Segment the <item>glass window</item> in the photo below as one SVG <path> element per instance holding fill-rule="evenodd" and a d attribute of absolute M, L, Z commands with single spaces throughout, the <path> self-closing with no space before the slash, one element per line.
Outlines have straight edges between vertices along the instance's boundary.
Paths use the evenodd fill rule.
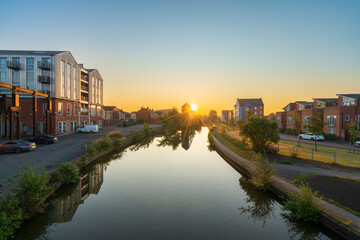
<path fill-rule="evenodd" d="M 92 78 L 92 101 L 94 104 L 95 100 L 95 80 L 93 76 Z"/>
<path fill-rule="evenodd" d="M 67 104 L 67 115 L 71 115 L 71 104 Z"/>
<path fill-rule="evenodd" d="M 96 108 L 98 109 L 98 114 L 96 115 L 101 116 L 102 111 L 101 113 L 101 107 Z"/>
<path fill-rule="evenodd" d="M 34 58 L 27 58 L 26 61 L 26 87 L 29 89 L 35 90 L 34 72 Z"/>
<path fill-rule="evenodd" d="M 58 115 L 63 115 L 63 104 L 64 103 L 60 102 L 58 104 Z"/>
<path fill-rule="evenodd" d="M 58 133 L 61 133 L 62 131 L 62 122 L 58 122 Z"/>
<path fill-rule="evenodd" d="M 70 93 L 71 95 L 71 66 L 69 63 L 67 66 L 67 76 L 68 74 L 67 83 L 67 97 L 69 98 L 71 97 Z"/>
<path fill-rule="evenodd" d="M 288 119 L 288 124 L 290 124 L 291 126 L 292 122 L 292 118 L 290 116 Z"/>
<path fill-rule="evenodd" d="M 335 120 L 335 116 L 329 116 L 328 118 L 328 122 L 329 126 L 334 126 Z"/>
<path fill-rule="evenodd" d="M 65 94 L 64 96 L 65 92 L 65 62 L 63 61 L 61 61 L 61 88 L 60 95 L 61 97 L 65 97 Z"/>
<path fill-rule="evenodd" d="M 77 99 L 77 86 L 76 73 L 77 75 L 76 70 L 76 69 L 77 68 L 73 67 L 73 84 L 74 94 L 73 92 L 74 96 L 74 99 Z"/>
<path fill-rule="evenodd" d="M 96 116 L 96 110 L 95 106 L 91 106 L 91 116 Z"/>
<path fill-rule="evenodd" d="M 68 131 L 65 129 L 67 128 L 66 123 L 67 122 L 63 122 L 63 127 L 62 131 L 64 132 Z"/>
<path fill-rule="evenodd" d="M 20 86 L 20 71 L 18 70 L 13 69 L 12 72 L 12 84 L 15 86 Z M 20 58 L 18 57 L 13 57 L 12 60 L 12 62 L 17 63 L 21 64 L 20 63 Z"/>
<path fill-rule="evenodd" d="M 332 128 L 330 128 L 330 132 L 329 130 L 330 134 L 332 134 L 334 133 L 334 129 Z"/>
<path fill-rule="evenodd" d="M 78 107 L 78 103 L 74 103 L 74 115 L 77 116 L 78 114 L 78 110 L 79 112 Z"/>
<path fill-rule="evenodd" d="M 7 79 L 7 58 L 0 58 L 0 82 L 5 82 L 5 84 L 8 80 Z"/>
<path fill-rule="evenodd" d="M 43 115 L 46 115 L 46 112 L 48 108 L 48 103 L 43 103 Z"/>
<path fill-rule="evenodd" d="M 350 120 L 350 116 L 349 115 L 345 115 L 345 121 L 349 121 Z"/>

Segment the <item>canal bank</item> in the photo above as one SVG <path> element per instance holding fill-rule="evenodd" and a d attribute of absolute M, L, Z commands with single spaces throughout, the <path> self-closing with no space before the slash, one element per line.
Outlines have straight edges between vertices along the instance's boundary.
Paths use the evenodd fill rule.
<path fill-rule="evenodd" d="M 339 207 L 329 203 L 321 199 L 316 197 L 315 201 L 317 207 L 320 211 L 319 218 L 319 222 L 323 225 L 337 233 L 338 235 L 343 237 L 346 239 L 360 239 L 360 218 Z M 249 177 L 251 177 L 255 174 L 251 171 L 252 162 L 240 156 L 230 149 L 216 138 L 216 134 L 211 133 L 212 139 L 213 137 L 215 147 L 217 152 L 228 161 L 232 163 L 231 165 L 244 174 Z M 277 195 L 281 197 L 289 198 L 294 192 L 300 192 L 301 190 L 297 187 L 290 183 L 276 176 L 272 176 L 271 181 L 271 191 Z"/>

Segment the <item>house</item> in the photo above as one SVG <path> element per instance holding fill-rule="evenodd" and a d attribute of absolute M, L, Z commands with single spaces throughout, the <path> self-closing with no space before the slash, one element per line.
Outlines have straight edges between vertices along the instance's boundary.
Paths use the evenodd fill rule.
<path fill-rule="evenodd" d="M 246 112 L 250 111 L 254 116 L 264 116 L 264 105 L 262 99 L 263 98 L 245 99 L 239 99 L 239 97 L 236 101 L 235 108 L 235 119 L 237 122 L 240 118 L 241 119 L 244 121 L 246 120 Z"/>
<path fill-rule="evenodd" d="M 123 120 L 130 120 L 131 118 L 131 113 L 123 111 L 123 109 L 121 109 L 120 112 L 120 119 Z"/>
<path fill-rule="evenodd" d="M 229 123 L 232 118 L 234 118 L 233 113 L 235 112 L 232 110 L 222 110 L 221 121 L 227 123 Z"/>
<path fill-rule="evenodd" d="M 45 133 L 46 125 L 46 116 L 49 105 L 51 103 L 51 127 L 50 134 L 55 135 L 77 131 L 77 126 L 90 123 L 102 126 L 103 84 L 103 79 L 97 69 L 86 69 L 83 65 L 78 63 L 70 51 L 44 51 L 22 50 L 0 50 L 0 82 L 13 86 L 31 90 L 49 95 L 51 99 L 50 103 L 44 98 L 39 97 L 36 101 L 36 119 L 32 115 L 33 101 L 33 96 L 24 94 L 19 95 L 19 101 L 21 106 L 20 115 L 20 131 L 23 136 L 41 133 Z M 6 97 L 4 108 L 6 110 L 10 106 L 11 102 L 9 90 L 5 89 L 1 89 L 0 94 Z M 9 120 L 5 112 L 1 117 L 1 129 L 4 130 Z M 34 125 L 34 119 L 38 123 Z"/>
<path fill-rule="evenodd" d="M 115 106 L 103 106 L 103 110 L 105 113 L 105 120 L 119 120 L 120 118 L 120 110 Z"/>
<path fill-rule="evenodd" d="M 148 108 L 150 107 L 144 108 L 142 106 L 140 110 L 136 112 L 136 119 L 141 122 L 143 121 L 150 122 L 152 118 L 153 112 L 153 110 L 151 109 Z"/>
<path fill-rule="evenodd" d="M 360 129 L 360 94 L 337 94 L 338 98 L 313 98 L 314 102 L 296 101 L 298 102 L 290 103 L 283 108 L 284 112 L 276 112 L 277 121 L 280 129 L 287 131 L 294 128 L 294 122 L 292 118 L 294 112 L 297 112 L 301 118 L 302 127 L 308 122 L 308 118 L 312 116 L 315 113 L 320 112 L 321 115 L 325 124 L 323 128 L 323 132 L 329 134 L 334 134 L 341 139 L 348 140 L 350 136 L 349 133 L 349 123 L 352 121 L 357 121 L 358 129 Z M 303 127 L 302 130 L 306 131 Z"/>

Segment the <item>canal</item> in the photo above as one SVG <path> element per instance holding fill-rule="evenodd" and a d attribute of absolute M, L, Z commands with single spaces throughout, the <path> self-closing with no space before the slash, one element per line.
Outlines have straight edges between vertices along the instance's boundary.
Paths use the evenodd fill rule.
<path fill-rule="evenodd" d="M 288 212 L 282 210 L 282 205 L 274 196 L 255 189 L 241 174 L 234 169 L 214 151 L 209 151 L 207 145 L 208 128 L 202 128 L 202 132 L 188 137 L 185 142 L 175 136 L 171 141 L 160 137 L 149 140 L 145 144 L 131 147 L 122 152 L 101 160 L 82 173 L 82 177 L 78 184 L 65 187 L 58 191 L 43 213 L 23 224 L 15 239 L 278 239 L 337 239 L 337 237 L 317 224 L 306 224 L 297 220 Z"/>

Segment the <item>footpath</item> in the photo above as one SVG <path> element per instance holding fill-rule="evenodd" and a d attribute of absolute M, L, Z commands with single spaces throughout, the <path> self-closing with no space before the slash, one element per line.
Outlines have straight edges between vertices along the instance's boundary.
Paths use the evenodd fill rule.
<path fill-rule="evenodd" d="M 360 239 L 360 217 L 357 216 L 335 205 L 316 197 L 315 201 L 317 206 L 320 211 L 319 222 L 346 239 Z M 240 156 L 221 142 L 212 134 L 217 152 L 222 156 L 234 167 L 250 178 L 253 174 L 251 168 L 252 162 Z M 281 178 L 276 175 L 271 178 L 271 191 L 280 196 L 289 197 L 292 193 L 301 191 L 299 188 L 282 178 Z M 281 172 L 285 173 L 291 169 L 300 173 L 305 170 L 309 170 L 311 167 L 292 165 L 285 166 L 283 165 L 277 164 L 272 166 L 274 166 L 277 172 Z M 312 167 L 313 174 L 322 174 L 337 175 L 340 173 L 332 169 L 319 169 Z M 343 172 L 341 177 L 348 177 L 357 181 L 358 177 L 357 174 L 348 172 Z"/>

